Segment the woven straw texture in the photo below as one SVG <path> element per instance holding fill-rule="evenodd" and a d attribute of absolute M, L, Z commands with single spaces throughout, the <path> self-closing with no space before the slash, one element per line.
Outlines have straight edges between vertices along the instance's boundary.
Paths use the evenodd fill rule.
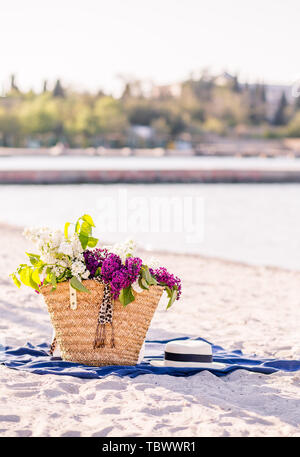
<path fill-rule="evenodd" d="M 77 309 L 73 310 L 70 307 L 70 301 L 69 282 L 58 283 L 56 291 L 51 292 L 52 286 L 48 285 L 42 288 L 42 292 L 49 311 L 63 360 L 96 366 L 115 365 L 135 365 L 149 326 L 163 291 L 162 286 L 153 286 L 141 293 L 133 292 L 136 300 L 125 307 L 118 300 L 114 300 L 113 307 L 113 320 L 115 347 L 111 348 L 110 342 L 111 338 L 111 326 L 106 323 L 106 343 L 104 348 L 93 348 L 99 311 L 105 286 L 93 280 L 86 280 L 82 282 L 92 293 L 77 292 Z"/>

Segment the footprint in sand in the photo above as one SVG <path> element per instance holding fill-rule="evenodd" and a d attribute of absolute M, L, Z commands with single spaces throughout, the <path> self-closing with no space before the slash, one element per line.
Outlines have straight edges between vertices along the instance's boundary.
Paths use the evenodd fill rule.
<path fill-rule="evenodd" d="M 32 436 L 32 431 L 28 429 L 23 429 L 25 430 L 16 430 L 16 435 L 19 437 L 28 437 Z"/>
<path fill-rule="evenodd" d="M 120 408 L 116 407 L 108 407 L 103 409 L 101 414 L 119 414 L 120 412 Z"/>
<path fill-rule="evenodd" d="M 87 400 L 94 400 L 95 396 L 95 393 L 89 393 L 91 394 L 87 394 L 85 398 Z"/>
<path fill-rule="evenodd" d="M 74 383 L 67 383 L 61 382 L 63 383 L 59 383 L 58 386 L 59 388 L 68 393 L 75 394 L 79 394 L 79 388 L 78 386 L 73 384 Z"/>
<path fill-rule="evenodd" d="M 179 427 L 174 427 L 170 429 L 170 432 L 175 434 L 175 433 L 185 430 L 186 432 L 187 428 L 188 427 L 181 426 L 177 426 Z"/>
<path fill-rule="evenodd" d="M 114 381 L 106 381 L 102 382 L 95 386 L 96 390 L 125 390 L 126 388 L 126 386 L 124 386 L 118 382 Z"/>
<path fill-rule="evenodd" d="M 20 422 L 20 417 L 16 415 L 0 415 L 0 422 Z"/>
<path fill-rule="evenodd" d="M 182 411 L 182 407 L 176 406 L 167 406 L 163 408 L 144 408 L 140 410 L 140 412 L 153 415 L 159 416 L 176 412 L 180 412 Z"/>
<path fill-rule="evenodd" d="M 30 388 L 34 388 L 40 385 L 39 384 L 38 382 L 25 382 L 23 383 L 17 383 L 9 384 L 8 383 L 7 388 L 12 389 L 21 389 Z"/>
<path fill-rule="evenodd" d="M 14 396 L 19 398 L 23 398 L 30 397 L 36 395 L 36 391 L 27 391 L 23 390 L 25 391 L 21 391 L 14 393 Z"/>
<path fill-rule="evenodd" d="M 153 385 L 151 384 L 138 384 L 140 385 L 136 385 L 135 388 L 136 390 L 141 391 L 145 391 L 146 389 L 150 389 L 152 388 L 153 390 Z"/>
<path fill-rule="evenodd" d="M 106 437 L 108 434 L 109 433 L 114 429 L 112 428 L 114 427 L 111 426 L 107 427 L 99 431 L 92 434 L 91 436 L 94 437 Z"/>
<path fill-rule="evenodd" d="M 79 437 L 81 436 L 81 432 L 79 431 L 70 431 L 66 432 L 59 436 L 64 437 Z"/>
<path fill-rule="evenodd" d="M 50 389 L 48 389 L 44 391 L 44 394 L 47 398 L 52 399 L 62 395 L 64 395 L 64 393 L 62 391 Z"/>

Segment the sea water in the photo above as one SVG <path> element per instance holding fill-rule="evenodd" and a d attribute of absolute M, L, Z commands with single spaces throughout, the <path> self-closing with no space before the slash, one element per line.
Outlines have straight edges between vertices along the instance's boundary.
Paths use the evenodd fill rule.
<path fill-rule="evenodd" d="M 22 226 L 29 225 L 46 225 L 63 227 L 64 221 L 74 221 L 80 215 L 87 213 L 92 215 L 97 225 L 96 234 L 102 243 L 119 241 L 128 237 L 135 238 L 139 245 L 149 250 L 159 250 L 184 253 L 196 253 L 255 264 L 272 265 L 296 269 L 300 269 L 300 185 L 296 184 L 130 184 L 101 185 L 78 184 L 74 185 L 0 185 L 0 222 Z M 189 226 L 194 217 L 195 232 L 191 232 Z M 160 199 L 164 199 L 160 211 L 154 212 L 160 203 Z M 155 228 L 151 223 L 156 217 Z"/>

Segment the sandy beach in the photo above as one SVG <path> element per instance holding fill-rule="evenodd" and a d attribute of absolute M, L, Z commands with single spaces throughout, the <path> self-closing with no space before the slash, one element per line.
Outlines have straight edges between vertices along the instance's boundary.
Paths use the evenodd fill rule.
<path fill-rule="evenodd" d="M 102 380 L 87 380 L 65 376 L 43 376 L 12 370 L 0 365 L 0 436 L 154 436 L 158 437 L 203 436 L 300 436 L 300 373 L 263 375 L 239 370 L 221 379 L 206 371 L 189 378 L 177 378 L 169 376 L 144 375 L 133 379 L 110 376 Z M 170 338 L 183 335 L 200 336 L 227 349 L 241 349 L 244 353 L 277 358 L 300 358 L 299 326 L 300 314 L 299 282 L 300 272 L 270 267 L 254 266 L 198 256 L 169 254 L 157 254 L 164 264 L 183 279 L 183 297 L 169 311 L 165 311 L 165 301 L 161 301 L 149 331 L 149 337 Z M 52 331 L 50 321 L 42 297 L 24 287 L 19 291 L 7 277 L 22 260 L 29 247 L 18 228 L 1 225 L 0 276 L 0 338 L 2 343 L 15 346 L 25 344 L 28 340 L 32 343 L 50 342 Z"/>

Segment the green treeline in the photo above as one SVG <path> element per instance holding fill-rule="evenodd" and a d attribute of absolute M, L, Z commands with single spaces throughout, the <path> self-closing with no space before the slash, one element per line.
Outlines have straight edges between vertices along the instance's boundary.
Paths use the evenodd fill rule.
<path fill-rule="evenodd" d="M 231 77 L 221 84 L 218 79 L 204 74 L 197 80 L 191 79 L 177 85 L 175 93 L 173 86 L 156 87 L 145 93 L 142 82 L 136 81 L 126 84 L 122 95 L 118 98 L 100 92 L 95 94 L 74 91 L 65 89 L 59 80 L 50 91 L 45 83 L 41 94 L 32 91 L 21 92 L 12 76 L 10 90 L 0 98 L 0 145 L 13 147 L 40 146 L 52 146 L 61 141 L 71 147 L 107 146 L 112 147 L 148 147 L 167 146 L 178 140 L 194 143 L 201 140 L 205 134 L 257 137 L 300 137 L 300 96 L 290 103 L 283 92 L 275 105 L 268 100 L 266 87 L 262 84 L 240 84 L 236 77 Z M 143 135 L 138 129 L 143 126 Z"/>

